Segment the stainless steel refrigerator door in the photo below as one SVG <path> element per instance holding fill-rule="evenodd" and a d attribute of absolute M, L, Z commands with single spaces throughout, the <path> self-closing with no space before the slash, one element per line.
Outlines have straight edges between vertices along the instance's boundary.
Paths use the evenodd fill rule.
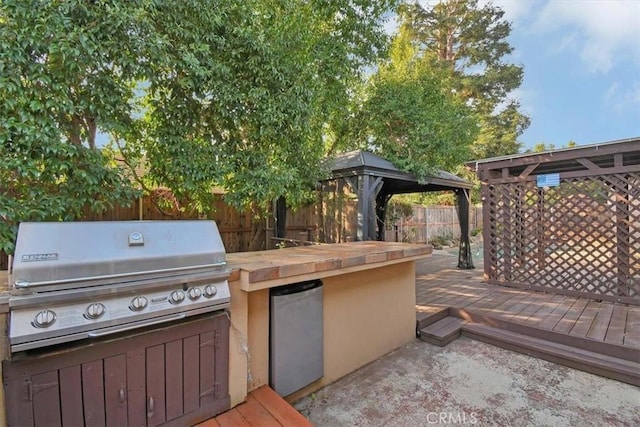
<path fill-rule="evenodd" d="M 286 292 L 279 293 L 277 288 L 271 293 L 270 328 L 270 385 L 279 395 L 286 396 L 323 377 L 323 288 L 320 281 L 314 284 L 304 283 L 300 284 L 300 290 L 290 286 L 286 288 Z"/>

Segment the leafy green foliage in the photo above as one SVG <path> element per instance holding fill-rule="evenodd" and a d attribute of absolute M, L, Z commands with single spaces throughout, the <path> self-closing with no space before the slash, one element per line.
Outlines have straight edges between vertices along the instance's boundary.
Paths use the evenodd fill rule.
<path fill-rule="evenodd" d="M 402 26 L 409 29 L 412 44 L 418 52 L 417 56 L 430 63 L 432 67 L 444 70 L 449 74 L 448 82 L 455 90 L 458 96 L 478 114 L 481 129 L 473 146 L 474 158 L 483 158 L 516 153 L 521 147 L 518 138 L 530 124 L 529 118 L 520 112 L 518 101 L 509 98 L 510 93 L 521 85 L 523 74 L 523 67 L 504 61 L 513 50 L 507 40 L 511 30 L 510 23 L 504 20 L 504 11 L 489 2 L 481 6 L 477 0 L 446 0 L 424 8 L 418 3 L 405 3 L 399 10 Z"/>
<path fill-rule="evenodd" d="M 161 52 L 153 55 L 166 60 L 152 63 L 152 75 L 145 99 L 147 127 L 141 146 L 149 163 L 147 185 L 167 185 L 179 199 L 190 198 L 200 210 L 209 207 L 210 189 L 214 184 L 226 189 L 225 201 L 242 210 L 250 210 L 258 221 L 271 207 L 272 201 L 286 195 L 288 205 L 296 206 L 310 200 L 315 183 L 322 172 L 320 163 L 324 155 L 323 134 L 348 99 L 348 89 L 359 77 L 364 65 L 371 63 L 383 49 L 385 38 L 378 20 L 392 2 L 380 1 L 344 1 L 332 2 L 270 1 L 228 2 L 223 12 L 218 2 L 211 2 L 211 7 L 202 12 L 202 1 L 179 2 L 164 6 L 161 16 L 199 15 L 200 22 L 191 29 L 157 20 L 156 32 L 172 43 L 156 43 Z"/>
<path fill-rule="evenodd" d="M 386 223 L 391 224 L 395 223 L 401 219 L 407 218 L 413 214 L 413 203 L 409 200 L 406 199 L 401 196 L 395 196 L 389 200 L 387 207 L 386 218 Z"/>
<path fill-rule="evenodd" d="M 576 142 L 571 140 L 564 146 L 556 147 L 554 143 L 546 144 L 543 142 L 538 143 L 534 145 L 531 149 L 526 150 L 525 153 L 539 153 L 548 151 L 552 151 L 557 149 L 568 148 L 573 148 L 577 146 Z"/>
<path fill-rule="evenodd" d="M 351 137 L 360 147 L 377 151 L 401 169 L 415 174 L 421 179 L 438 168 L 450 169 L 467 159 L 469 146 L 477 133 L 477 121 L 471 109 L 452 93 L 451 87 L 446 84 L 446 75 L 415 56 L 416 52 L 409 43 L 405 27 L 401 29 L 392 46 L 391 60 L 379 66 L 377 73 L 372 76 L 363 89 L 361 105 L 351 127 Z"/>
<path fill-rule="evenodd" d="M 518 111 L 519 105 L 518 101 L 511 101 L 499 112 L 492 114 L 480 114 L 480 131 L 478 137 L 474 143 L 473 148 L 476 159 L 494 157 L 516 153 L 521 150 L 522 145 L 518 140 L 519 136 L 524 132 L 530 123 L 529 119 Z"/>
<path fill-rule="evenodd" d="M 119 117 L 127 117 L 126 100 L 122 96 L 126 88 L 108 75 L 116 72 L 112 66 L 115 50 L 108 50 L 110 37 L 119 30 L 116 19 L 107 26 L 111 13 L 104 17 L 103 25 L 89 25 L 86 21 L 89 9 L 75 6 L 69 2 L 38 2 L 26 1 L 3 1 L 0 7 L 0 117 L 2 124 L 0 136 L 0 249 L 12 254 L 17 223 L 24 221 L 70 219 L 81 214 L 85 208 L 101 210 L 115 201 L 130 201 L 136 193 L 106 153 L 94 150 L 96 126 L 109 128 L 111 122 Z M 110 112 L 110 119 L 100 122 L 96 112 L 105 110 Z M 95 64 L 90 73 L 83 65 L 87 60 Z M 103 40 L 99 49 L 97 39 Z"/>
<path fill-rule="evenodd" d="M 364 68 L 384 52 L 386 37 L 380 24 L 382 15 L 394 4 L 393 0 L 284 1 L 262 0 L 204 0 L 116 2 L 104 0 L 4 0 L 0 5 L 0 117 L 4 126 L 0 139 L 0 186 L 1 247 L 10 251 L 17 222 L 26 220 L 69 219 L 79 214 L 85 206 L 99 210 L 111 203 L 129 201 L 134 194 L 129 176 L 147 192 L 159 187 L 168 188 L 173 200 L 181 200 L 203 213 L 212 208 L 212 187 L 226 188 L 226 200 L 239 209 L 250 209 L 260 219 L 275 198 L 285 195 L 291 205 L 306 201 L 321 170 L 320 161 L 324 154 L 323 133 L 340 121 L 351 87 Z M 96 147 L 97 131 L 111 135 L 110 149 Z M 129 169 L 126 175 L 115 166 L 115 153 Z M 136 176 L 140 166 L 146 173 Z"/>

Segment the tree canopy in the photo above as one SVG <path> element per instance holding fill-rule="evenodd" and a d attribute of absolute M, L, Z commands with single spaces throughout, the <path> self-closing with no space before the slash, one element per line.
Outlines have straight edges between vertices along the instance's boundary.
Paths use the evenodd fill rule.
<path fill-rule="evenodd" d="M 130 119 L 127 101 L 128 83 L 137 77 L 131 64 L 136 61 L 135 43 L 123 44 L 130 39 L 125 33 L 136 30 L 126 27 L 127 17 L 103 7 L 105 16 L 89 25 L 88 8 L 75 7 L 71 2 L 5 1 L 0 6 L 0 165 L 0 248 L 11 253 L 18 221 L 71 219 L 88 207 L 99 210 L 116 200 L 131 200 L 133 193 L 130 183 L 105 153 L 94 150 L 97 126 L 108 130 L 120 123 L 124 126 Z M 114 66 L 120 52 L 132 50 L 120 67 Z"/>
<path fill-rule="evenodd" d="M 523 67 L 507 62 L 513 50 L 507 39 L 511 31 L 511 24 L 504 19 L 504 11 L 489 2 L 481 6 L 477 0 L 444 0 L 433 5 L 423 6 L 419 3 L 405 3 L 399 9 L 401 28 L 406 27 L 418 56 L 433 67 L 444 70 L 450 76 L 447 80 L 459 97 L 477 113 L 480 126 L 480 131 L 472 147 L 475 159 L 515 153 L 521 148 L 518 138 L 529 125 L 529 118 L 519 111 L 520 107 L 518 100 L 510 97 L 511 93 L 521 85 L 523 74 Z"/>
<path fill-rule="evenodd" d="M 82 215 L 88 209 L 99 211 L 115 203 L 127 204 L 140 193 L 164 188 L 172 201 L 203 213 L 212 208 L 213 187 L 225 188 L 225 201 L 261 219 L 281 195 L 293 206 L 308 200 L 316 180 L 322 176 L 322 156 L 348 148 L 374 149 L 403 169 L 423 176 L 437 167 L 450 169 L 471 157 L 486 157 L 518 151 L 518 137 L 529 123 L 509 94 L 521 84 L 523 68 L 505 61 L 512 49 L 506 40 L 511 30 L 501 10 L 489 4 L 480 7 L 477 0 L 446 0 L 434 5 L 403 4 L 399 9 L 400 26 L 390 56 L 386 56 L 387 38 L 382 25 L 399 0 L 203 0 L 118 2 L 110 0 L 0 0 L 0 10 L 0 218 L 0 249 L 11 253 L 18 222 L 32 220 L 68 220 Z M 101 142 L 99 135 L 108 135 L 109 143 Z"/>
<path fill-rule="evenodd" d="M 402 26 L 393 41 L 390 59 L 380 64 L 377 70 L 364 85 L 360 96 L 355 98 L 356 104 L 354 118 L 348 127 L 347 138 L 359 148 L 368 149 L 378 152 L 401 169 L 413 173 L 421 178 L 438 168 L 451 169 L 467 159 L 469 146 L 477 134 L 477 121 L 473 111 L 452 93 L 452 87 L 447 84 L 447 75 L 419 58 L 416 50 L 410 42 L 411 36 L 408 27 Z"/>
<path fill-rule="evenodd" d="M 88 207 L 98 211 L 113 203 L 130 201 L 139 185 L 146 191 L 156 187 L 167 187 L 176 198 L 205 213 L 211 207 L 212 187 L 217 186 L 227 189 L 226 200 L 237 208 L 251 210 L 259 217 L 274 199 L 285 194 L 290 204 L 303 201 L 317 178 L 324 150 L 323 135 L 334 120 L 339 120 L 354 82 L 384 51 L 386 38 L 380 20 L 394 4 L 393 0 L 283 1 L 261 0 L 204 0 L 117 2 L 105 0 L 3 0 L 0 4 L 0 119 L 4 123 L 0 136 L 0 249 L 11 252 L 16 228 L 19 221 L 71 219 Z M 112 145 L 99 148 L 96 136 L 101 132 L 110 136 Z M 130 178 L 138 165 L 144 165 L 145 175 Z"/>

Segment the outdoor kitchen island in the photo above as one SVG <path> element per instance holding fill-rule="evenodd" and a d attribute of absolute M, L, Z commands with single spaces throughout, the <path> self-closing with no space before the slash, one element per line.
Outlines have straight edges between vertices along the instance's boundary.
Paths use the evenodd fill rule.
<path fill-rule="evenodd" d="M 228 401 L 233 408 L 247 399 L 248 393 L 270 383 L 270 289 L 301 282 L 320 280 L 322 284 L 323 374 L 319 379 L 287 396 L 289 402 L 318 389 L 363 366 L 415 338 L 415 260 L 429 256 L 432 250 L 431 246 L 384 242 L 354 242 L 352 243 L 319 245 L 258 252 L 226 254 L 229 271 L 230 306 L 227 310 L 232 322 L 225 345 L 219 346 L 229 357 L 228 384 Z M 11 358 L 7 336 L 10 293 L 0 294 L 0 325 L 4 330 L 3 338 L 0 342 L 0 351 L 4 359 Z M 0 387 L 0 425 L 4 425 L 7 407 L 14 409 L 26 401 L 23 393 L 10 392 Z M 102 355 L 93 355 L 91 345 L 84 350 L 80 348 L 73 353 L 78 360 L 101 360 Z M 165 340 L 166 327 L 158 326 L 156 332 L 152 330 L 147 334 L 152 338 L 158 335 L 162 344 Z M 191 323 L 184 323 L 184 336 L 190 336 L 197 332 Z M 136 346 L 143 345 L 136 335 L 121 341 Z M 0 272 L 0 283 L 8 287 L 6 272 Z M 34 389 L 45 397 L 53 388 Z M 144 374 L 144 370 L 131 368 L 131 374 Z M 195 388 L 185 386 L 184 393 L 191 395 Z M 145 402 L 138 403 L 130 409 L 145 408 Z M 227 319 L 225 315 L 215 316 L 217 323 Z M 184 354 L 184 361 L 194 353 L 190 351 Z M 227 376 L 216 368 L 216 375 Z M 147 425 L 157 424 L 149 418 Z"/>
<path fill-rule="evenodd" d="M 316 245 L 257 252 L 226 254 L 230 269 L 231 306 L 230 361 L 229 389 L 232 407 L 244 401 L 249 391 L 270 383 L 270 321 L 270 289 L 298 283 L 308 283 L 319 280 L 322 284 L 322 325 L 318 325 L 323 331 L 323 374 L 315 381 L 287 396 L 287 400 L 292 401 L 332 382 L 408 342 L 415 337 L 415 260 L 428 256 L 433 252 L 431 246 L 388 242 L 365 241 L 348 243 Z"/>

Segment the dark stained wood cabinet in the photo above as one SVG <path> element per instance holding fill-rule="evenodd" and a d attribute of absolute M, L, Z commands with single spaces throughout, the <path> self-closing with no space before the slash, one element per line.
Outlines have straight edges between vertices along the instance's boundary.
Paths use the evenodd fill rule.
<path fill-rule="evenodd" d="M 229 409 L 228 379 L 229 321 L 225 314 L 221 313 L 111 340 L 71 349 L 52 351 L 47 354 L 29 355 L 20 360 L 4 361 L 3 366 L 7 419 L 8 426 L 122 426 L 193 425 Z"/>

